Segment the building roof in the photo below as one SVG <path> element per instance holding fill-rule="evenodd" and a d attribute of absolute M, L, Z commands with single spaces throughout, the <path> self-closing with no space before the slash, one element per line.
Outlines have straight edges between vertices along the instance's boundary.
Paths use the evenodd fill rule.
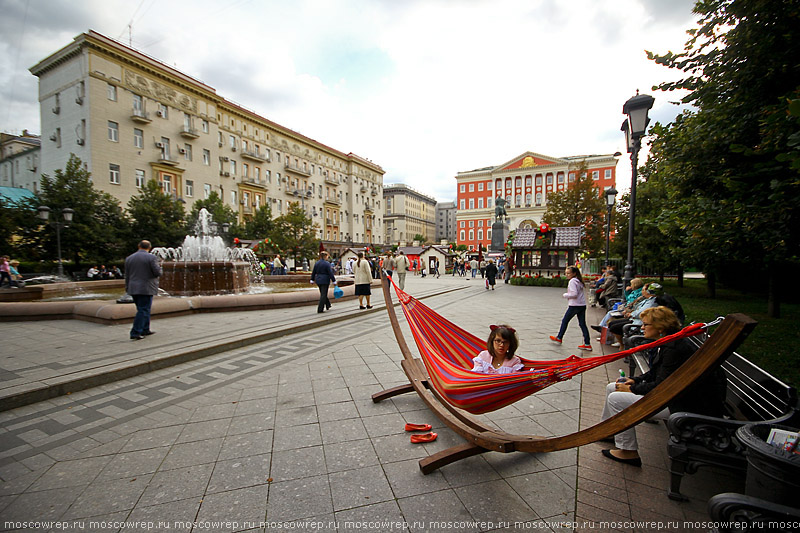
<path fill-rule="evenodd" d="M 555 240 L 551 245 L 552 248 L 580 248 L 582 229 L 579 225 L 578 227 L 562 227 L 552 228 L 555 232 Z M 512 244 L 513 248 L 533 248 L 537 237 L 536 228 L 521 228 L 516 230 Z"/>
<path fill-rule="evenodd" d="M 6 201 L 11 204 L 17 204 L 28 199 L 32 199 L 37 196 L 31 191 L 27 189 L 19 187 L 0 187 L 0 196 Z"/>

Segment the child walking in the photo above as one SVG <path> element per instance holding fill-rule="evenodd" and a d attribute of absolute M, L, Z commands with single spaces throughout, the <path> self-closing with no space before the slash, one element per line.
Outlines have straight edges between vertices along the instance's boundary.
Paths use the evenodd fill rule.
<path fill-rule="evenodd" d="M 579 324 L 584 338 L 584 343 L 578 346 L 579 350 L 592 351 L 589 333 L 586 323 L 585 315 L 586 311 L 586 301 L 584 291 L 584 285 L 579 268 L 574 266 L 570 266 L 565 269 L 565 274 L 569 280 L 568 291 L 561 296 L 568 300 L 568 307 L 562 320 L 560 330 L 557 336 L 550 336 L 550 339 L 555 342 L 561 344 L 563 336 L 571 319 L 577 315 Z"/>

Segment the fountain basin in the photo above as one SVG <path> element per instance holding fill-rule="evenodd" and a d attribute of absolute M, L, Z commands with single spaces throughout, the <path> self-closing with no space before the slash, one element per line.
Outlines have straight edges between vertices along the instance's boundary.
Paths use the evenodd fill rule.
<path fill-rule="evenodd" d="M 159 280 L 159 287 L 172 296 L 197 296 L 244 293 L 250 288 L 250 275 L 251 263 L 244 261 L 163 261 L 161 265 L 163 272 Z"/>

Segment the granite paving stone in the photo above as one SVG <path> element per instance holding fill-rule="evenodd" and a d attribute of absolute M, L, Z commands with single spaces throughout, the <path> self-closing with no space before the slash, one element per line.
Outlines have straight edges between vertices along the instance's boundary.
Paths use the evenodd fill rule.
<path fill-rule="evenodd" d="M 352 470 L 330 473 L 329 478 L 333 501 L 334 511 L 356 507 L 379 502 L 392 500 L 394 497 L 388 482 L 381 467 L 376 465 Z"/>

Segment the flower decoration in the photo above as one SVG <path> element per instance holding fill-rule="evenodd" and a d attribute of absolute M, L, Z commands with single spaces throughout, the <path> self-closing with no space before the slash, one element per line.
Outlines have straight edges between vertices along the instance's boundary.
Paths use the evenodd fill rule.
<path fill-rule="evenodd" d="M 543 223 L 539 226 L 539 230 L 541 233 L 545 233 L 549 232 L 550 228 L 549 224 Z"/>

